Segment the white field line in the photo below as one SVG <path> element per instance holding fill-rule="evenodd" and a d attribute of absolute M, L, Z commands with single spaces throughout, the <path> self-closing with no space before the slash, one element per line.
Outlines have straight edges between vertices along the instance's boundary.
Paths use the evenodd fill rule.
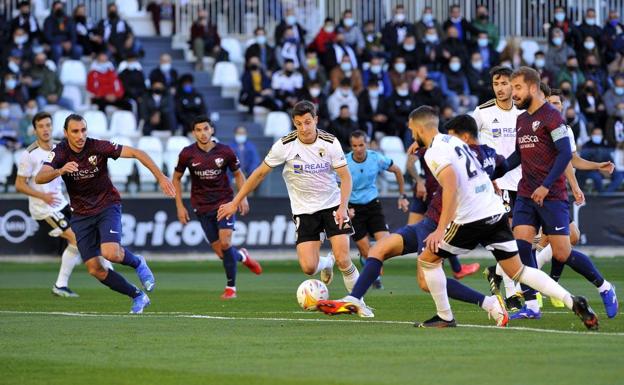
<path fill-rule="evenodd" d="M 247 320 L 274 322 L 319 322 L 342 323 L 360 323 L 408 325 L 413 325 L 412 321 L 380 320 L 339 319 L 307 318 L 284 318 L 262 317 L 237 317 L 222 315 L 215 315 L 161 312 L 155 313 L 147 313 L 140 315 L 136 315 L 116 313 L 65 312 L 12 311 L 10 310 L 1 310 L 0 314 L 37 315 L 67 316 L 72 317 L 98 317 L 131 318 L 143 317 L 154 318 L 179 318 L 234 321 Z M 523 331 L 542 333 L 594 336 L 613 336 L 624 337 L 624 332 L 589 332 L 534 328 L 528 327 L 514 327 L 500 328 L 493 325 L 485 325 L 459 324 L 458 327 L 466 328 L 485 329 Z"/>

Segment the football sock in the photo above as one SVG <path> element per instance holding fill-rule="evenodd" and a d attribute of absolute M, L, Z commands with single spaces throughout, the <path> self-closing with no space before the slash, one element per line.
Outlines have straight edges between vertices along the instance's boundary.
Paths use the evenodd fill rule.
<path fill-rule="evenodd" d="M 104 269 L 110 270 L 114 270 L 114 267 L 112 263 L 103 257 L 101 256 L 98 257 L 101 265 Z"/>
<path fill-rule="evenodd" d="M 546 295 L 563 301 L 568 308 L 571 309 L 573 304 L 571 294 L 546 274 L 540 270 L 525 265 L 516 275 L 514 279 L 537 290 Z M 535 311 L 539 311 L 539 307 L 533 308 L 530 307 L 526 300 L 525 305 Z"/>
<path fill-rule="evenodd" d="M 491 308 L 494 303 L 498 301 L 495 296 L 489 296 L 485 297 L 484 295 L 484 298 L 480 304 L 481 308 L 487 311 Z"/>
<path fill-rule="evenodd" d="M 448 260 L 454 273 L 459 273 L 461 270 L 461 264 L 457 256 L 451 256 L 453 257 L 449 257 Z"/>
<path fill-rule="evenodd" d="M 419 260 L 418 263 L 420 263 L 422 268 L 423 274 L 432 297 L 436 305 L 437 315 L 444 320 L 449 321 L 453 320 L 453 315 L 448 298 L 446 285 L 447 279 L 444 273 L 441 263 L 430 263 Z"/>
<path fill-rule="evenodd" d="M 604 280 L 603 284 L 599 287 L 598 288 L 598 292 L 601 293 L 609 290 L 613 287 L 612 286 L 608 281 Z"/>
<path fill-rule="evenodd" d="M 129 266 L 134 268 L 136 269 L 141 263 L 141 259 L 134 254 L 126 248 L 124 248 L 124 257 L 121 263 L 123 265 Z"/>
<path fill-rule="evenodd" d="M 232 246 L 232 249 L 237 262 L 239 262 L 243 263 L 246 261 L 246 257 L 244 253 L 243 253 L 238 249 Z"/>
<path fill-rule="evenodd" d="M 230 248 L 223 250 L 223 264 L 225 271 L 227 282 L 227 287 L 235 287 L 236 274 L 237 270 L 237 264 L 236 257 L 232 246 Z"/>
<path fill-rule="evenodd" d="M 523 289 L 518 289 L 518 285 L 505 273 L 501 266 L 497 262 L 496 269 L 496 274 L 502 276 L 505 289 L 505 297 L 510 298 L 518 292 Z"/>
<path fill-rule="evenodd" d="M 584 277 L 595 286 L 600 287 L 604 283 L 604 279 L 598 271 L 588 256 L 576 250 L 572 250 L 570 255 L 565 263 L 569 266 L 575 271 Z"/>
<path fill-rule="evenodd" d="M 373 258 L 366 258 L 363 270 L 353 288 L 350 295 L 356 298 L 361 299 L 368 290 L 375 280 L 379 277 L 383 264 L 383 262 L 377 259 Z"/>
<path fill-rule="evenodd" d="M 540 269 L 548 262 L 551 261 L 552 257 L 552 248 L 550 244 L 549 244 L 541 250 L 537 251 L 536 259 L 537 263 L 537 268 Z"/>
<path fill-rule="evenodd" d="M 359 273 L 356 267 L 352 262 L 349 267 L 346 269 L 340 269 L 342 273 L 343 277 L 343 280 L 346 288 L 349 293 L 352 291 L 359 277 Z"/>
<path fill-rule="evenodd" d="M 61 287 L 67 287 L 68 285 L 69 278 L 75 266 L 81 263 L 81 258 L 78 249 L 72 245 L 68 245 L 63 252 L 61 258 L 61 264 L 55 285 L 60 288 Z"/>
<path fill-rule="evenodd" d="M 455 279 L 447 278 L 446 285 L 447 293 L 450 298 L 464 302 L 475 304 L 481 306 L 485 298 L 485 296 L 469 287 L 464 285 Z"/>
<path fill-rule="evenodd" d="M 565 263 L 563 263 L 553 258 L 551 261 L 551 266 L 550 277 L 557 282 L 560 280 L 563 271 L 565 266 Z"/>
<path fill-rule="evenodd" d="M 107 277 L 100 282 L 107 286 L 111 289 L 118 292 L 126 295 L 132 298 L 138 297 L 142 292 L 135 286 L 126 280 L 123 276 L 116 272 L 112 270 L 108 270 Z"/>
<path fill-rule="evenodd" d="M 536 268 L 536 262 L 533 255 L 532 244 L 523 240 L 516 240 L 519 252 L 520 259 L 524 265 L 529 267 Z M 529 287 L 525 282 L 519 281 L 521 283 L 521 287 L 525 301 L 530 301 L 536 299 L 536 292 L 533 287 Z"/>
<path fill-rule="evenodd" d="M 316 270 L 312 275 L 316 275 L 317 274 L 322 270 L 331 266 L 332 266 L 332 262 L 331 258 L 327 256 L 323 257 L 324 256 L 319 256 L 319 259 L 318 264 Z"/>

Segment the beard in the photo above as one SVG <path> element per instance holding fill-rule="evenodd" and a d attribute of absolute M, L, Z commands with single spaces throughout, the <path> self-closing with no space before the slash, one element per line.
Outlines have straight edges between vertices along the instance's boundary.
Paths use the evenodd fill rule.
<path fill-rule="evenodd" d="M 525 110 L 529 107 L 532 102 L 532 96 L 528 95 L 525 99 L 516 101 L 516 105 L 518 109 Z"/>
<path fill-rule="evenodd" d="M 423 148 L 427 146 L 426 145 L 422 139 L 417 135 L 414 138 L 419 147 L 419 148 Z"/>

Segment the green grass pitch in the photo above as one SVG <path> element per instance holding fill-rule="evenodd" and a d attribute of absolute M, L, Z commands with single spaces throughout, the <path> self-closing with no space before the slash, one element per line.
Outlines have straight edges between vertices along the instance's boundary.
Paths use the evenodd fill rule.
<path fill-rule="evenodd" d="M 444 330 L 423 330 L 412 327 L 413 321 L 426 319 L 434 314 L 434 304 L 429 295 L 420 291 L 415 280 L 415 260 L 396 260 L 385 264 L 384 291 L 370 291 L 366 302 L 375 309 L 376 318 L 364 321 L 355 316 L 329 317 L 319 313 L 300 311 L 294 295 L 298 284 L 305 279 L 295 261 L 264 263 L 265 274 L 256 277 L 239 265 L 238 299 L 227 302 L 218 299 L 224 284 L 223 268 L 216 262 L 151 263 L 158 284 L 151 295 L 152 304 L 142 316 L 129 316 L 130 301 L 99 284 L 80 266 L 74 273 L 70 286 L 82 296 L 77 299 L 55 298 L 50 292 L 58 267 L 57 263 L 34 264 L 0 263 L 0 384 L 273 384 L 580 384 L 624 384 L 624 314 L 608 321 L 596 289 L 567 267 L 561 283 L 573 293 L 586 295 L 600 316 L 601 330 L 587 333 L 576 316 L 564 309 L 555 309 L 545 299 L 543 320 L 513 321 L 507 329 L 494 328 L 486 313 L 475 306 L 451 301 L 460 328 Z M 624 258 L 594 260 L 610 282 L 624 290 Z M 331 299 L 345 295 L 341 278 L 338 274 L 329 289 Z M 487 289 L 486 280 L 479 274 L 463 281 L 484 293 Z M 136 283 L 137 279 L 131 270 L 119 266 L 118 270 Z"/>

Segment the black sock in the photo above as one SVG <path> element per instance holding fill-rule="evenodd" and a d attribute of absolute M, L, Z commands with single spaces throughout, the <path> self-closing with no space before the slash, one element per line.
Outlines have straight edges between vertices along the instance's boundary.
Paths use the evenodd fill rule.
<path fill-rule="evenodd" d="M 235 287 L 236 274 L 237 270 L 237 260 L 234 254 L 234 249 L 235 248 L 231 247 L 223 251 L 223 265 L 225 270 L 227 281 L 227 287 Z"/>

